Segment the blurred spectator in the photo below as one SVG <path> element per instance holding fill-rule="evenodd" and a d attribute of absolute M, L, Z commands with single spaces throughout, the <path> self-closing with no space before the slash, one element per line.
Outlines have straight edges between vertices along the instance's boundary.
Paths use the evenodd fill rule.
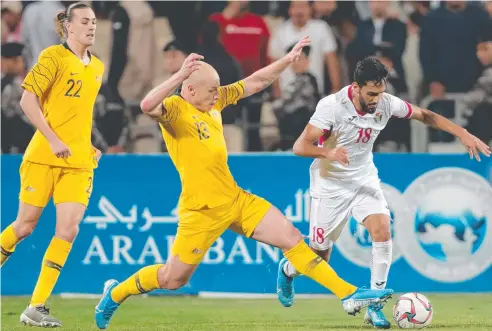
<path fill-rule="evenodd" d="M 319 92 L 316 78 L 313 74 L 309 72 L 309 58 L 311 47 L 304 47 L 299 60 L 292 64 L 292 68 L 296 76 L 287 86 L 281 98 L 274 101 L 273 106 L 274 113 L 277 119 L 280 136 L 280 142 L 272 149 L 288 150 L 292 149 L 294 143 L 304 129 L 313 114 L 317 104 L 321 97 Z M 286 50 L 287 53 L 291 51 L 295 44 Z"/>
<path fill-rule="evenodd" d="M 130 113 L 126 109 L 124 103 L 112 94 L 112 92 L 107 83 L 103 83 L 101 87 L 95 103 L 93 116 L 94 120 L 92 135 L 92 141 L 94 146 L 105 153 L 120 153 L 124 152 L 129 136 L 129 125 Z"/>
<path fill-rule="evenodd" d="M 201 23 L 199 9 L 197 5 L 197 1 L 165 1 L 162 3 L 166 3 L 166 14 L 175 39 L 180 40 L 184 45 L 188 49 L 194 50 L 196 48 L 197 42 L 198 31 Z"/>
<path fill-rule="evenodd" d="M 202 44 L 199 53 L 204 56 L 204 60 L 215 68 L 220 76 L 220 85 L 226 85 L 231 84 L 241 79 L 242 75 L 240 65 L 232 56 L 228 54 L 224 47 L 219 41 L 220 27 L 216 22 L 211 21 L 206 23 L 202 28 Z M 241 105 L 230 105 L 221 111 L 222 121 L 227 148 L 229 152 L 239 152 L 243 150 L 244 146 L 242 134 L 240 129 L 236 124 L 236 119 L 241 116 Z"/>
<path fill-rule="evenodd" d="M 485 8 L 487 11 L 490 17 L 491 15 L 492 17 L 492 1 L 486 1 L 485 4 Z"/>
<path fill-rule="evenodd" d="M 1 68 L 2 72 L 1 87 L 1 143 L 2 153 L 23 153 L 27 146 L 35 131 L 24 114 L 20 106 L 20 101 L 23 91 L 21 87 L 22 81 L 21 75 L 24 70 L 24 61 L 22 54 L 24 46 L 18 43 L 7 43 L 2 45 L 1 50 Z"/>
<path fill-rule="evenodd" d="M 485 69 L 472 90 L 465 94 L 464 101 L 468 108 L 474 111 L 468 119 L 468 124 L 467 129 L 472 132 L 480 139 L 488 143 L 492 144 L 492 57 L 492 26 L 489 22 L 488 28 L 482 30 L 479 43 L 477 46 L 477 56 Z"/>
<path fill-rule="evenodd" d="M 392 73 L 390 77 L 390 81 L 397 94 L 404 93 L 407 89 L 402 61 L 402 56 L 404 52 L 406 43 L 407 33 L 405 24 L 399 20 L 388 16 L 391 4 L 389 2 L 372 0 L 368 2 L 372 17 L 363 21 L 358 25 L 355 39 L 351 42 L 347 48 L 346 54 L 349 62 L 350 72 L 352 72 L 357 62 L 368 56 L 376 56 L 385 63 Z"/>
<path fill-rule="evenodd" d="M 267 50 L 270 34 L 267 25 L 261 16 L 253 14 L 248 11 L 248 1 L 229 1 L 227 6 L 221 13 L 217 13 L 210 16 L 210 20 L 218 23 L 220 27 L 221 33 L 220 38 L 226 50 L 230 55 L 234 56 L 241 66 L 243 77 L 246 77 L 268 64 L 267 55 Z M 247 109 L 246 113 L 248 125 L 252 125 L 248 130 L 247 134 L 248 148 L 249 151 L 262 151 L 262 146 L 259 127 L 263 102 L 263 93 L 257 93 L 241 102 Z"/>
<path fill-rule="evenodd" d="M 289 8 L 290 19 L 278 26 L 272 38 L 269 49 L 269 54 L 272 59 L 278 59 L 285 55 L 285 49 L 305 36 L 310 36 L 312 41 L 309 59 L 309 70 L 316 78 L 320 92 L 324 92 L 325 81 L 323 76 L 325 63 L 326 63 L 331 83 L 331 92 L 337 91 L 341 88 L 340 77 L 340 68 L 338 58 L 336 53 L 337 47 L 336 41 L 332 32 L 329 26 L 326 22 L 311 18 L 312 10 L 311 4 L 307 1 L 292 1 Z M 278 89 L 275 93 L 276 98 L 281 95 L 296 76 L 291 67 L 281 74 L 278 84 L 274 86 Z"/>
<path fill-rule="evenodd" d="M 30 69 L 36 62 L 41 51 L 50 46 L 60 43 L 60 39 L 57 33 L 56 34 L 54 19 L 58 10 L 65 10 L 65 8 L 60 1 L 40 1 L 38 2 L 31 3 L 26 6 L 22 15 L 21 32 L 23 42 L 26 48 L 25 59 L 27 65 L 27 69 Z"/>
<path fill-rule="evenodd" d="M 409 4 L 415 9 L 409 16 L 409 20 L 408 24 L 411 32 L 414 33 L 420 33 L 421 26 L 424 18 L 430 10 L 431 5 L 431 1 L 409 1 Z"/>
<path fill-rule="evenodd" d="M 356 26 L 359 20 L 357 11 L 355 7 L 355 3 L 351 1 L 322 0 L 313 2 L 313 13 L 314 18 L 323 20 L 328 23 L 337 39 L 344 43 L 352 40 L 355 35 L 356 30 Z"/>
<path fill-rule="evenodd" d="M 152 10 L 146 1 L 121 1 L 110 14 L 112 25 L 111 57 L 107 82 L 114 96 L 127 101 L 141 100 L 152 87 L 155 72 L 157 51 L 155 40 L 154 27 L 154 18 Z"/>
<path fill-rule="evenodd" d="M 348 85 L 351 81 L 348 65 L 344 55 L 348 43 L 354 38 L 356 30 L 356 25 L 358 21 L 358 14 L 353 1 L 341 1 L 330 0 L 326 1 L 313 1 L 313 14 L 314 18 L 325 21 L 330 27 L 337 41 L 337 51 L 341 72 L 341 85 Z M 324 68 L 324 79 L 325 85 L 323 93 L 326 94 L 332 92 L 331 83 L 329 77 L 329 73 L 326 66 Z"/>
<path fill-rule="evenodd" d="M 477 6 L 471 6 L 463 1 L 446 1 L 444 5 L 437 9 L 429 12 L 423 19 L 420 40 L 420 58 L 424 74 L 425 88 L 430 88 L 430 93 L 434 99 L 442 98 L 446 92 L 466 92 L 473 86 L 480 74 L 482 69 L 476 55 L 476 48 L 480 31 L 489 19 L 486 11 Z"/>
<path fill-rule="evenodd" d="M 20 22 L 21 18 L 20 13 L 8 7 L 3 7 L 1 10 L 2 34 L 1 40 L 2 44 L 9 42 L 21 42 L 21 26 Z"/>
<path fill-rule="evenodd" d="M 177 40 L 173 40 L 165 45 L 163 49 L 164 59 L 164 65 L 166 73 L 170 75 L 177 73 L 180 69 L 183 63 L 186 58 L 190 53 L 186 48 L 181 42 Z"/>

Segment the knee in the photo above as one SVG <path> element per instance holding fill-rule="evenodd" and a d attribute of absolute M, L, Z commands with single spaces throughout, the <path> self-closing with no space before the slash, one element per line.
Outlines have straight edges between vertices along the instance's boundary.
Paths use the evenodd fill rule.
<path fill-rule="evenodd" d="M 296 227 L 292 226 L 287 232 L 285 236 L 284 237 L 284 243 L 283 247 L 279 247 L 282 251 L 286 251 L 291 249 L 301 242 L 304 238 L 300 232 Z"/>
<path fill-rule="evenodd" d="M 14 221 L 12 225 L 14 229 L 15 234 L 18 238 L 19 240 L 23 239 L 32 234 L 37 224 L 38 220 L 33 218 L 29 218 L 21 219 L 19 218 Z"/>
<path fill-rule="evenodd" d="M 73 242 L 77 236 L 79 231 L 79 226 L 78 224 L 74 224 L 72 225 L 68 225 L 58 226 L 58 224 L 56 228 L 55 235 L 56 237 L 66 241 L 69 242 Z"/>
<path fill-rule="evenodd" d="M 385 242 L 390 240 L 391 238 L 391 233 L 390 222 L 388 221 L 382 221 L 380 224 L 371 231 L 371 237 L 374 243 L 375 242 Z"/>

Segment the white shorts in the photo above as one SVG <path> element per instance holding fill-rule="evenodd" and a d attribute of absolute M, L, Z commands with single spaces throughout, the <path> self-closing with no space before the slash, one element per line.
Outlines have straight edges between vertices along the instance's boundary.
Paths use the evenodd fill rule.
<path fill-rule="evenodd" d="M 345 225 L 352 215 L 358 223 L 362 224 L 367 217 L 374 214 L 386 214 L 390 218 L 390 211 L 388 205 L 381 189 L 378 184 L 378 188 L 365 186 L 353 194 L 344 194 L 335 198 L 312 198 L 310 210 L 310 231 L 309 238 L 311 247 L 317 250 L 326 250 L 332 247 L 334 243 L 339 237 Z"/>

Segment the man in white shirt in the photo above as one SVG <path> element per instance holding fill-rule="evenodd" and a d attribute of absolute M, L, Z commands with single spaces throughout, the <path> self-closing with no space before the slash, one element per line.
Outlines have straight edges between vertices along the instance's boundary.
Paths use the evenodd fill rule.
<path fill-rule="evenodd" d="M 315 75 L 318 85 L 320 91 L 324 91 L 324 66 L 326 62 L 332 87 L 332 91 L 338 91 L 341 87 L 340 67 L 336 52 L 337 48 L 336 41 L 329 25 L 324 21 L 311 18 L 312 11 L 311 4 L 307 1 L 292 1 L 289 8 L 289 13 L 290 19 L 281 24 L 276 30 L 269 45 L 269 56 L 273 59 L 279 59 L 285 55 L 285 51 L 291 45 L 304 36 L 310 36 L 312 41 L 309 62 L 309 71 Z M 295 74 L 290 67 L 283 72 L 279 78 L 278 85 L 274 82 L 275 96 L 279 97 L 283 90 L 287 87 L 291 80 L 295 79 Z"/>
<path fill-rule="evenodd" d="M 420 108 L 385 92 L 388 69 L 373 56 L 359 62 L 354 73 L 354 82 L 337 93 L 324 98 L 319 102 L 315 112 L 305 129 L 294 145 L 293 151 L 297 155 L 315 158 L 310 169 L 310 191 L 312 199 L 310 218 L 310 247 L 320 256 L 328 262 L 332 247 L 350 217 L 366 227 L 372 238 L 371 288 L 378 289 L 385 288 L 392 259 L 392 247 L 389 208 L 381 189 L 377 170 L 373 162 L 372 152 L 374 141 L 392 116 L 417 120 L 431 127 L 445 131 L 457 137 L 469 151 L 470 156 L 480 160 L 479 153 L 490 156 L 490 148 L 477 138 L 447 119 L 429 110 Z M 279 301 L 287 307 L 293 304 L 293 278 L 299 274 L 287 261 L 282 260 L 279 265 L 277 288 Z M 378 328 L 389 328 L 390 324 L 384 315 L 379 306 L 369 306 L 364 320 Z M 312 144 L 318 140 L 318 147 Z"/>

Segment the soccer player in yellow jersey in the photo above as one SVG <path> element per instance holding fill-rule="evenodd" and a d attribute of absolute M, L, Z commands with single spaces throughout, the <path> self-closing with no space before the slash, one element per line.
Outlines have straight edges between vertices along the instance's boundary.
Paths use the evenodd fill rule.
<path fill-rule="evenodd" d="M 30 121 L 37 129 L 24 155 L 20 170 L 21 183 L 19 208 L 16 220 L 0 234 L 1 264 L 14 252 L 16 245 L 33 231 L 44 208 L 52 196 L 56 209 L 56 230 L 44 256 L 40 274 L 29 305 L 21 315 L 20 319 L 22 323 L 40 327 L 61 327 L 61 322 L 50 314 L 45 304 L 52 291 L 70 252 L 91 194 L 93 182 L 93 170 L 97 165 L 101 153 L 91 145 L 92 115 L 94 105 L 102 80 L 104 68 L 102 62 L 91 54 L 88 49 L 94 42 L 96 23 L 95 15 L 91 8 L 82 3 L 75 3 L 57 14 L 56 21 L 60 36 L 67 41 L 63 44 L 49 47 L 40 54 L 38 61 L 27 75 L 23 84 L 24 91 L 21 101 L 21 107 Z"/>
<path fill-rule="evenodd" d="M 180 71 L 149 93 L 141 103 L 142 110 L 159 122 L 167 148 L 181 178 L 182 192 L 179 203 L 179 221 L 177 233 L 170 255 L 165 265 L 154 265 L 145 267 L 122 283 L 112 280 L 106 281 L 103 295 L 96 309 L 95 318 L 97 326 L 102 329 L 107 327 L 113 314 L 122 302 L 131 295 L 149 292 L 155 289 L 177 289 L 186 284 L 209 248 L 225 230 L 229 229 L 261 242 L 280 248 L 288 260 L 306 275 L 326 287 L 342 300 L 343 307 L 348 314 L 355 314 L 370 303 L 383 303 L 392 295 L 392 290 L 370 290 L 357 288 L 341 279 L 325 261 L 314 253 L 303 240 L 303 236 L 281 212 L 265 200 L 241 189 L 236 183 L 227 165 L 227 155 L 221 120 L 222 109 L 269 86 L 292 62 L 299 58 L 302 48 L 310 44 L 310 39 L 306 37 L 299 41 L 289 54 L 241 81 L 225 86 L 220 86 L 218 73 L 197 54 L 191 54 L 185 61 Z M 182 88 L 180 95 L 170 96 L 180 84 Z"/>

